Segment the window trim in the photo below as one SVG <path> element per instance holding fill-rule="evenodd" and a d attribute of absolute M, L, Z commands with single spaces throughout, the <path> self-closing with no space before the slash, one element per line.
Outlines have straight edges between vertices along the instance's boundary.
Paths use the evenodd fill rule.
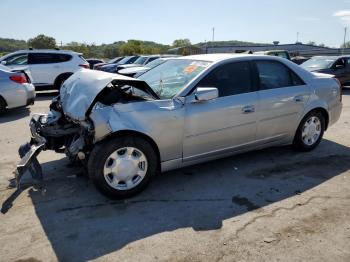
<path fill-rule="evenodd" d="M 291 87 L 301 86 L 305 86 L 306 84 L 304 80 L 293 70 L 290 67 L 283 63 L 279 61 L 270 59 L 256 59 L 252 61 L 253 67 L 254 65 L 255 74 L 255 78 L 257 82 L 257 91 L 261 91 L 277 89 Z M 290 79 L 293 80 L 292 72 L 298 78 L 302 84 L 300 85 L 295 85 L 280 87 L 275 88 L 263 89 L 262 90 L 261 85 L 259 73 L 257 62 L 267 62 L 278 63 L 287 68 L 288 70 Z"/>

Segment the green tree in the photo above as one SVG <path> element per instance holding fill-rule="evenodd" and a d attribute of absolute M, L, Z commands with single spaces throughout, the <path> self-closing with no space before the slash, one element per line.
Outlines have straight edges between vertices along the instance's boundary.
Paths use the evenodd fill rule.
<path fill-rule="evenodd" d="M 67 44 L 63 47 L 63 49 L 70 50 L 80 53 L 82 53 L 84 56 L 89 57 L 90 55 L 89 49 L 87 45 L 85 44 L 80 43 L 76 42 L 71 42 Z"/>
<path fill-rule="evenodd" d="M 182 47 L 191 45 L 191 43 L 189 39 L 176 39 L 175 41 L 174 39 L 172 46 L 175 47 Z"/>
<path fill-rule="evenodd" d="M 56 40 L 52 37 L 46 36 L 43 34 L 41 34 L 37 36 L 28 40 L 28 46 L 33 48 L 40 49 L 51 49 L 56 47 Z"/>

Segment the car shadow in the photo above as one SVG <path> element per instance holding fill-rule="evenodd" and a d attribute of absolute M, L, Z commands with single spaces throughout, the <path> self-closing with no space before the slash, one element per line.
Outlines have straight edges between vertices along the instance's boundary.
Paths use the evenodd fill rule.
<path fill-rule="evenodd" d="M 6 123 L 18 120 L 19 119 L 21 119 L 30 115 L 30 109 L 27 107 L 23 107 L 19 108 L 9 109 L 2 115 L 0 115 L 0 124 Z"/>
<path fill-rule="evenodd" d="M 44 91 L 36 92 L 36 101 L 40 101 L 51 100 L 51 99 L 59 94 L 59 92 L 54 90 L 50 90 L 48 91 Z"/>
<path fill-rule="evenodd" d="M 94 259 L 118 250 L 130 243 L 161 233 L 189 227 L 197 231 L 215 230 L 221 228 L 224 220 L 249 212 L 258 212 L 265 206 L 300 194 L 350 169 L 350 148 L 325 139 L 315 151 L 306 153 L 297 153 L 288 147 L 266 149 L 210 162 L 165 173 L 157 177 L 144 192 L 131 199 L 118 201 L 110 200 L 99 194 L 78 167 L 68 168 L 66 159 L 42 163 L 45 179 L 45 191 L 29 191 L 35 210 L 48 239 L 56 254 L 59 261 L 84 261 Z"/>

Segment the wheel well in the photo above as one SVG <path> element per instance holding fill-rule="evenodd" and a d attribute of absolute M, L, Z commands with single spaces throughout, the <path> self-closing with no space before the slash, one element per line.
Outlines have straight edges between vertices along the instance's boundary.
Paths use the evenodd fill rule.
<path fill-rule="evenodd" d="M 143 133 L 137 131 L 131 130 L 121 130 L 111 134 L 103 140 L 101 141 L 112 139 L 117 137 L 126 136 L 137 136 L 144 139 L 151 144 L 156 153 L 158 161 L 158 168 L 160 171 L 160 164 L 161 160 L 160 153 L 159 149 L 155 141 L 149 136 Z"/>
<path fill-rule="evenodd" d="M 69 78 L 73 73 L 69 72 L 65 72 L 67 73 L 63 73 L 57 76 L 54 82 L 54 86 L 57 87 L 57 83 L 58 84 L 60 80 Z"/>
<path fill-rule="evenodd" d="M 323 108 L 320 107 L 312 109 L 309 113 L 312 111 L 318 111 L 324 116 L 325 120 L 325 130 L 327 130 L 329 122 L 329 116 L 327 110 L 326 110 Z"/>

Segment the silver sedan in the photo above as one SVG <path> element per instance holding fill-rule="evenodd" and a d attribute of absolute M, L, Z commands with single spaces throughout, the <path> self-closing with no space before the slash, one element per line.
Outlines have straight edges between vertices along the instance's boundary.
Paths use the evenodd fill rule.
<path fill-rule="evenodd" d="M 110 197 L 119 198 L 128 197 L 141 191 L 156 173 L 174 169 L 248 151 L 273 146 L 293 144 L 298 150 L 307 151 L 314 149 L 321 141 L 324 131 L 339 119 L 342 107 L 340 82 L 328 75 L 311 73 L 287 60 L 270 56 L 248 55 L 213 54 L 192 56 L 170 59 L 142 75 L 136 79 L 99 71 L 85 70 L 76 73 L 67 80 L 61 88 L 60 97 L 54 100 L 49 115 L 34 115 L 30 125 L 33 138 L 31 145 L 24 146 L 28 152 L 17 167 L 17 181 L 32 163 L 37 163 L 35 157 L 42 149 L 63 152 L 73 161 L 80 161 L 86 165 L 90 177 L 100 191 Z"/>
<path fill-rule="evenodd" d="M 25 70 L 12 70 L 4 66 L 0 65 L 0 114 L 4 113 L 8 109 L 25 106 L 29 105 L 34 103 L 35 95 L 35 89 L 33 85 L 28 74 Z"/>

